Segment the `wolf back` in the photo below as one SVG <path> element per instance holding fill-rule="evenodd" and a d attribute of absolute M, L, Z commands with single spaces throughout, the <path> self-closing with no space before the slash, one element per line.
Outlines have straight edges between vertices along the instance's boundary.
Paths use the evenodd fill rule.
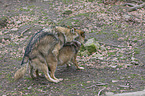
<path fill-rule="evenodd" d="M 33 36 L 31 38 L 25 50 L 25 51 L 22 62 L 21 61 L 21 65 L 25 63 L 24 61 L 26 57 L 31 60 L 31 59 L 35 58 L 37 54 L 35 56 L 32 52 L 33 50 L 37 50 L 43 55 L 48 54 L 49 54 L 49 52 L 53 50 L 56 44 L 58 44 L 60 42 L 61 46 L 62 46 L 64 42 L 65 44 L 65 38 L 64 34 L 54 31 L 55 30 L 51 28 L 47 28 L 47 30 L 45 29 L 41 30 L 38 32 Z M 40 48 L 41 47 L 43 46 L 47 47 L 45 50 L 41 51 L 43 50 Z M 39 48 L 41 50 L 38 50 Z M 42 48 L 44 49 L 44 48 L 44 47 Z M 59 39 L 60 38 L 62 39 Z"/>

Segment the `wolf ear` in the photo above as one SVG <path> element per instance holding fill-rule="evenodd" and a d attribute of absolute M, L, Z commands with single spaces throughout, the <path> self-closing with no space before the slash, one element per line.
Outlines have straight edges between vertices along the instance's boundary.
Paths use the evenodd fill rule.
<path fill-rule="evenodd" d="M 69 26 L 67 26 L 67 28 L 72 28 Z"/>
<path fill-rule="evenodd" d="M 77 29 L 73 28 L 71 29 L 71 33 L 75 33 L 75 30 Z"/>

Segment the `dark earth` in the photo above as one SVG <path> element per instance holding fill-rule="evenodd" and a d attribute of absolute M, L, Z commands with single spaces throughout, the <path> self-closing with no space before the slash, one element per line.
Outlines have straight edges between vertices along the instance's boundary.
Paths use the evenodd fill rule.
<path fill-rule="evenodd" d="M 39 0 L 0 0 L 0 95 L 3 96 L 69 96 L 105 96 L 106 92 L 120 93 L 140 91 L 144 90 L 145 82 L 145 41 L 145 14 L 145 9 L 143 8 L 136 11 L 131 12 L 127 12 L 128 6 L 122 6 L 122 4 L 127 2 L 119 1 L 114 4 L 106 5 L 102 3 L 102 0 Z M 24 52 L 24 50 L 30 37 L 38 31 L 43 28 L 47 28 L 49 26 L 55 26 L 58 25 L 73 26 L 86 32 L 86 39 L 94 38 L 100 45 L 105 47 L 106 51 L 99 49 L 93 53 L 100 53 L 104 59 L 97 59 L 97 57 L 93 58 L 93 54 L 85 55 L 83 53 L 83 48 L 78 55 L 77 59 L 79 64 L 85 68 L 84 70 L 77 70 L 72 63 L 72 67 L 66 67 L 66 65 L 58 67 L 56 73 L 56 77 L 65 79 L 59 83 L 52 83 L 46 80 L 41 72 L 42 77 L 32 80 L 27 72 L 24 77 L 18 81 L 14 81 L 14 73 L 22 66 L 20 65 Z"/>

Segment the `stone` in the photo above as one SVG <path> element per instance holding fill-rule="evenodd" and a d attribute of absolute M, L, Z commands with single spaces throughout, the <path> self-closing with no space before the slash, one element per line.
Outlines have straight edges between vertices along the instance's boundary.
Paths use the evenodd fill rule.
<path fill-rule="evenodd" d="M 20 21 L 16 21 L 16 24 L 21 24 L 23 22 Z"/>
<path fill-rule="evenodd" d="M 135 61 L 131 61 L 131 64 L 138 65 L 139 65 L 139 62 Z"/>
<path fill-rule="evenodd" d="M 96 50 L 100 48 L 100 44 L 96 41 L 94 40 L 96 39 L 92 38 L 88 40 L 84 45 L 84 46 L 88 51 L 88 52 L 92 54 L 92 53 L 98 51 Z"/>
<path fill-rule="evenodd" d="M 10 42 L 11 38 L 9 35 L 3 35 L 1 36 L 0 37 L 0 43 L 2 43 L 2 39 L 7 40 L 9 40 Z"/>
<path fill-rule="evenodd" d="M 18 31 L 18 28 L 12 28 L 11 31 Z"/>

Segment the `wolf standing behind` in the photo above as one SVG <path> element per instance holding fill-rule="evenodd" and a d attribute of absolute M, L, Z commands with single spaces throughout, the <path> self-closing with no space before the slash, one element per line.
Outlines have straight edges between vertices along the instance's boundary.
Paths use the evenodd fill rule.
<path fill-rule="evenodd" d="M 62 27 L 55 27 L 54 29 L 42 30 L 34 35 L 30 40 L 28 45 L 27 45 L 23 59 L 21 64 L 26 64 L 20 68 L 15 74 L 14 76 L 15 80 L 17 80 L 24 76 L 25 73 L 28 65 L 29 65 L 30 69 L 30 75 L 33 79 L 34 78 L 32 70 L 33 70 L 34 67 L 37 71 L 38 69 L 41 70 L 45 75 L 46 79 L 50 81 L 50 82 L 54 82 L 56 83 L 62 81 L 62 79 L 57 79 L 54 75 L 56 68 L 58 60 L 57 61 L 57 56 L 59 52 L 59 50 L 63 45 L 66 41 L 71 41 L 75 38 L 79 36 L 83 36 L 84 32 L 83 31 L 72 28 L 73 29 Z M 49 67 L 50 71 L 50 76 L 48 71 L 48 69 Z M 83 40 L 83 37 L 78 39 L 81 40 L 79 41 Z"/>

